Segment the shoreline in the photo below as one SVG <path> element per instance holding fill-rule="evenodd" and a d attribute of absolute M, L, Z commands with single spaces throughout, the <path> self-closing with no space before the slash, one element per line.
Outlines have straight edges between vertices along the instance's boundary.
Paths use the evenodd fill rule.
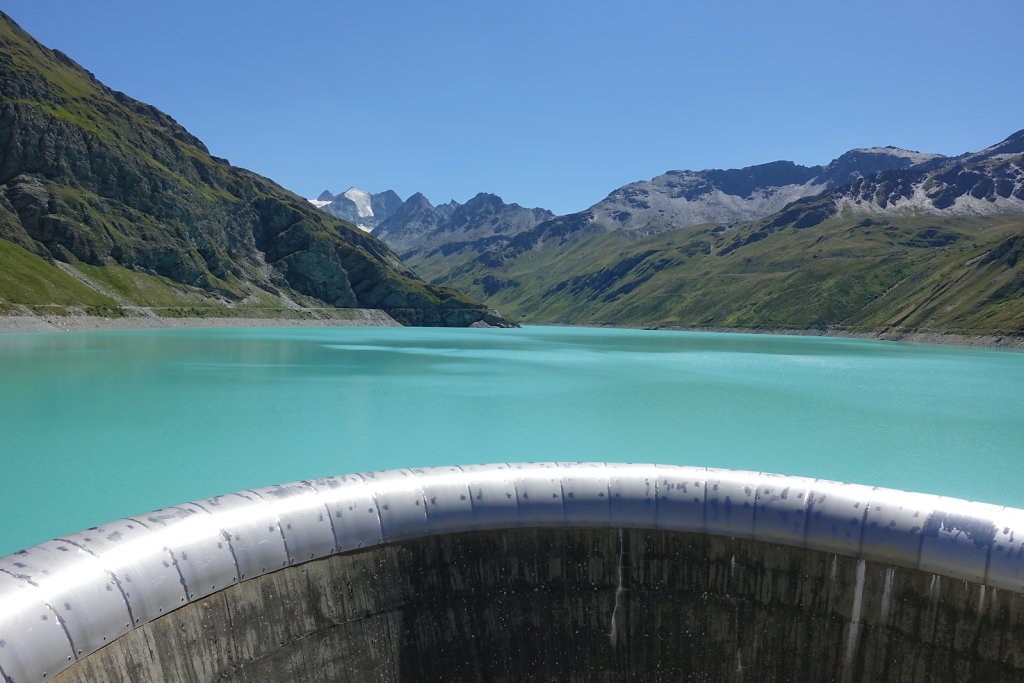
<path fill-rule="evenodd" d="M 915 331 L 894 331 L 872 332 L 850 331 L 838 329 L 778 330 L 734 328 L 686 328 L 663 327 L 655 329 L 690 331 L 759 334 L 768 334 L 794 336 L 811 336 L 903 342 L 908 343 L 990 348 L 1014 350 L 1024 350 L 1024 337 L 1009 335 L 972 335 Z"/>
<path fill-rule="evenodd" d="M 527 323 L 546 326 L 579 327 L 665 331 L 782 335 L 787 336 L 812 336 L 902 342 L 906 343 L 944 345 L 1011 350 L 1024 350 L 1024 336 L 984 334 L 974 335 L 955 333 L 926 332 L 913 330 L 888 330 L 880 332 L 869 332 L 846 330 L 836 327 L 825 329 L 786 329 L 718 327 L 654 326 L 638 326 L 603 323 L 580 324 L 538 323 Z"/>
<path fill-rule="evenodd" d="M 268 317 L 166 317 L 153 314 L 119 317 L 103 317 L 80 314 L 62 315 L 0 315 L 0 334 L 50 333 L 98 330 L 165 329 L 173 328 L 226 327 L 299 327 L 402 326 L 396 320 L 380 309 L 336 309 L 352 316 L 347 318 L 333 317 L 312 318 Z"/>
<path fill-rule="evenodd" d="M 105 330 L 158 329 L 211 327 L 299 327 L 402 326 L 396 320 L 380 309 L 334 309 L 335 314 L 343 310 L 348 317 L 166 317 L 141 309 L 142 315 L 109 318 L 76 313 L 68 315 L 0 315 L 0 334 L 21 334 Z M 580 324 L 550 323 L 526 323 L 544 326 L 658 330 L 670 331 L 814 336 L 947 345 L 1015 350 L 1024 350 L 1024 336 L 1006 335 L 972 335 L 904 330 L 889 330 L 881 332 L 850 331 L 839 328 L 817 329 L 760 329 L 725 327 L 643 326 L 618 325 L 605 323 Z"/>

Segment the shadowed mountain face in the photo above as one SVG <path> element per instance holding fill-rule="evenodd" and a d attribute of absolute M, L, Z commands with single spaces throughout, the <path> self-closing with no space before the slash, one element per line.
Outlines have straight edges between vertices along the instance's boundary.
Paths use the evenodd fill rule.
<path fill-rule="evenodd" d="M 1024 259 L 1018 258 L 1024 233 L 1024 130 L 981 152 L 950 158 L 885 148 L 849 152 L 825 167 L 804 168 L 785 162 L 729 171 L 673 172 L 616 190 L 607 199 L 585 211 L 546 221 L 500 245 L 471 254 L 435 252 L 409 260 L 426 278 L 462 288 L 521 321 L 656 326 L 845 330 L 855 332 L 904 334 L 918 332 L 1006 335 L 1024 335 Z M 781 196 L 809 189 L 815 192 L 786 203 Z M 658 211 L 671 218 L 643 222 Z M 778 210 L 759 215 L 760 210 L 780 203 Z"/>
<path fill-rule="evenodd" d="M 383 244 L 350 224 L 332 218 L 269 180 L 210 155 L 203 143 L 158 109 L 111 90 L 62 53 L 43 47 L 0 13 L 0 251 L 5 277 L 0 279 L 0 313 L 25 305 L 153 305 L 169 303 L 227 307 L 244 305 L 383 308 L 405 323 L 464 325 L 491 317 L 483 306 L 454 291 L 424 283 Z M 51 291 L 43 291 L 37 283 L 49 283 Z"/>

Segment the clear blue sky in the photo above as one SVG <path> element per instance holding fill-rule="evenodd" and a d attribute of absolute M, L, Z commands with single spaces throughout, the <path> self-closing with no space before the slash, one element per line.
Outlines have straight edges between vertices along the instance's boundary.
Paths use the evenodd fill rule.
<path fill-rule="evenodd" d="M 207 143 L 213 153 L 261 173 L 305 197 L 355 186 L 374 192 L 392 188 L 404 198 L 420 190 L 436 203 L 489 191 L 526 206 L 542 206 L 560 213 L 582 210 L 623 184 L 675 169 L 730 168 L 783 159 L 806 164 L 824 163 L 853 147 L 892 145 L 954 155 L 983 148 L 1024 127 L 1024 89 L 1019 81 L 1024 4 L 1021 0 L 890 0 L 832 1 L 540 0 L 195 1 L 101 0 L 0 0 L 0 7 L 44 44 L 64 51 L 112 87 L 165 110 Z"/>

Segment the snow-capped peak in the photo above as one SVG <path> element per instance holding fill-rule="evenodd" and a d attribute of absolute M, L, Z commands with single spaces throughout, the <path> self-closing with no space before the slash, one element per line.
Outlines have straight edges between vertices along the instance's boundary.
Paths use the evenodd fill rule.
<path fill-rule="evenodd" d="M 342 194 L 356 205 L 359 217 L 373 217 L 374 215 L 371 204 L 371 195 L 365 191 L 351 187 Z"/>

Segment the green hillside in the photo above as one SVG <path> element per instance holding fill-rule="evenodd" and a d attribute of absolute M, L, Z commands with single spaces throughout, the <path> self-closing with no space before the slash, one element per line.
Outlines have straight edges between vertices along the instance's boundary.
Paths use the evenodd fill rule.
<path fill-rule="evenodd" d="M 854 332 L 906 331 L 973 334 L 1024 335 L 1024 213 L 989 216 L 951 217 L 921 216 L 835 217 L 805 228 L 779 221 L 778 215 L 732 228 L 710 225 L 683 228 L 631 240 L 621 232 L 576 233 L 537 240 L 521 240 L 519 247 L 484 254 L 466 262 L 466 254 L 437 255 L 411 263 L 427 276 L 476 296 L 518 322 L 764 329 L 836 329 Z"/>
<path fill-rule="evenodd" d="M 481 320 L 500 322 L 481 305 L 456 291 L 426 284 L 379 241 L 347 223 L 332 218 L 271 181 L 210 155 L 203 144 L 163 112 L 105 86 L 64 54 L 43 47 L 0 12 L 0 270 L 0 310 L 20 310 L 17 306 L 112 306 L 127 314 L 131 305 L 190 306 L 203 311 L 307 307 L 382 308 L 406 324 L 466 325 Z"/>

